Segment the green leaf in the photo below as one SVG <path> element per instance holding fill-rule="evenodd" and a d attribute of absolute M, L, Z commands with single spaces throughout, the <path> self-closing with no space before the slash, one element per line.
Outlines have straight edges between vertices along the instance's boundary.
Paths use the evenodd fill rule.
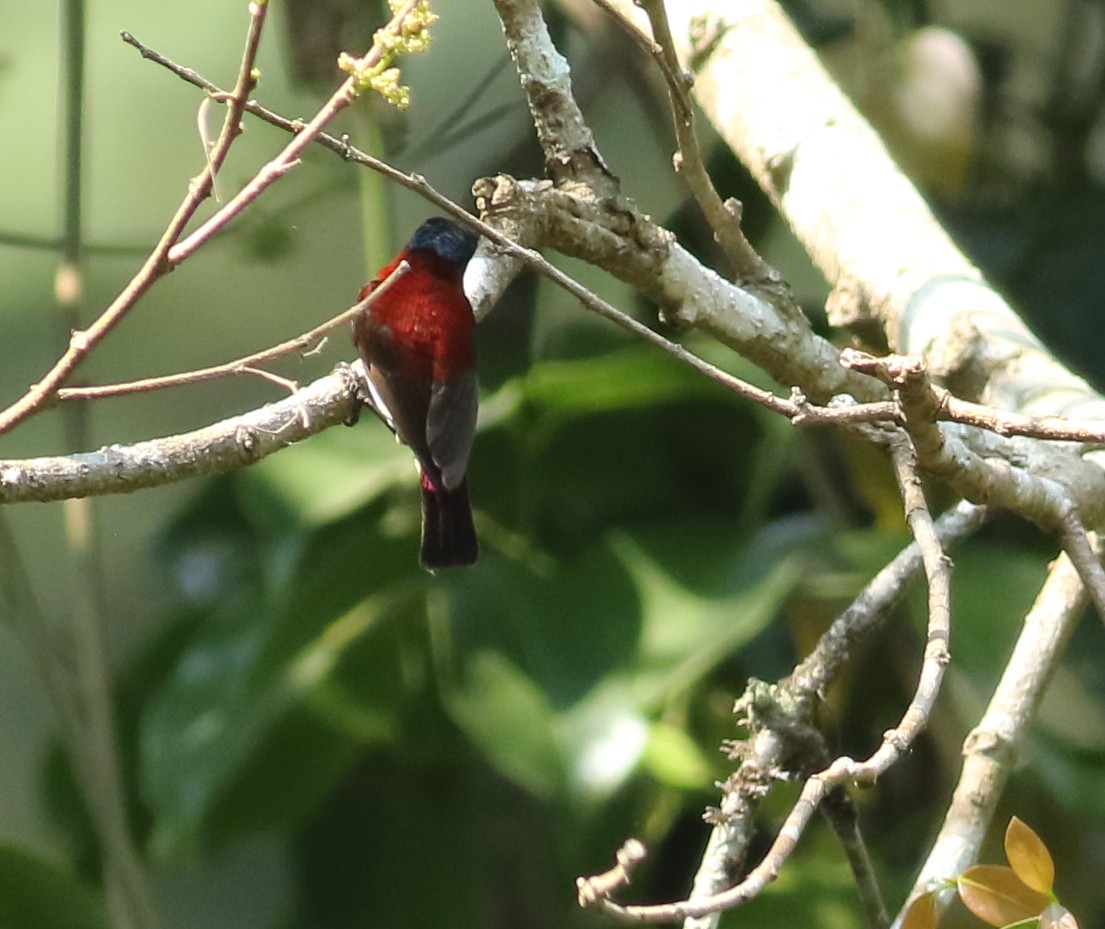
<path fill-rule="evenodd" d="M 550 412 L 574 416 L 599 411 L 638 408 L 653 409 L 659 404 L 685 399 L 721 397 L 721 390 L 700 374 L 652 347 L 634 346 L 592 358 L 567 361 L 545 361 L 533 366 L 523 379 L 523 391 L 528 402 L 540 405 Z"/>
<path fill-rule="evenodd" d="M 449 617 L 453 639 L 459 656 L 497 650 L 536 684 L 556 711 L 569 707 L 634 654 L 640 633 L 640 609 L 635 587 L 624 565 L 605 540 L 562 562 L 529 560 L 525 562 L 508 561 L 487 551 L 475 569 L 456 577 L 451 589 Z"/>
<path fill-rule="evenodd" d="M 663 723 L 652 726 L 643 754 L 642 763 L 648 774 L 661 784 L 678 789 L 689 790 L 702 790 L 711 784 L 714 772 L 704 752 L 683 729 Z"/>
<path fill-rule="evenodd" d="M 691 687 L 766 627 L 800 578 L 802 555 L 780 552 L 774 568 L 762 574 L 742 569 L 740 549 L 722 544 L 724 536 L 717 526 L 703 521 L 691 521 L 647 532 L 617 534 L 611 541 L 636 584 L 641 605 L 642 631 L 632 670 L 644 706 L 656 706 Z"/>
<path fill-rule="evenodd" d="M 50 864 L 10 845 L 0 845 L 0 929 L 107 929 L 108 925 L 102 902 L 92 889 Z"/>
<path fill-rule="evenodd" d="M 784 557 L 766 576 L 742 567 L 739 549 L 717 543 L 723 522 L 688 521 L 634 533 L 616 532 L 569 562 L 558 564 L 513 563 L 485 556 L 478 569 L 460 578 L 452 591 L 449 641 L 461 669 L 473 662 L 480 673 L 461 672 L 451 704 L 458 722 L 501 772 L 509 763 L 525 767 L 525 772 L 509 771 L 515 780 L 541 792 L 560 785 L 567 758 L 571 764 L 569 783 L 573 791 L 596 799 L 618 788 L 645 758 L 657 778 L 681 788 L 710 786 L 712 769 L 689 735 L 665 726 L 654 728 L 653 718 L 673 700 L 681 700 L 721 662 L 765 627 L 800 576 L 799 559 Z M 507 735 L 518 727 L 509 714 L 521 711 L 498 699 L 506 675 L 530 718 L 555 742 L 559 760 L 555 781 L 546 772 L 553 749 L 526 744 L 527 760 L 510 761 L 513 749 Z M 467 712 L 461 712 L 466 690 L 479 682 L 481 691 Z M 488 664 L 488 653 L 499 655 L 512 674 Z"/>
<path fill-rule="evenodd" d="M 450 690 L 447 696 L 447 706 L 454 718 L 493 768 L 539 797 L 554 796 L 564 783 L 564 757 L 555 733 L 555 715 L 546 697 L 534 683 L 500 654 L 486 650 L 470 657 L 465 668 L 463 685 Z"/>
<path fill-rule="evenodd" d="M 410 451 L 396 442 L 393 434 L 367 409 L 353 428 L 328 430 L 277 455 L 271 455 L 242 475 L 245 486 L 261 489 L 293 518 L 297 525 L 320 525 L 346 515 L 398 484 L 408 481 L 413 493 L 418 481 Z"/>
<path fill-rule="evenodd" d="M 410 693 L 399 674 L 402 631 L 384 620 L 419 592 L 405 581 L 418 573 L 416 554 L 402 542 L 382 537 L 379 520 L 349 519 L 314 535 L 274 597 L 275 607 L 247 595 L 241 602 L 222 604 L 187 645 L 176 668 L 142 719 L 140 780 L 154 816 L 154 846 L 166 854 L 264 828 L 298 823 L 329 792 L 367 744 L 392 737 L 398 712 Z M 353 661 L 366 685 L 349 687 L 342 666 Z M 382 592 L 377 597 L 364 597 L 373 586 Z M 364 567 L 351 571 L 350 562 Z"/>

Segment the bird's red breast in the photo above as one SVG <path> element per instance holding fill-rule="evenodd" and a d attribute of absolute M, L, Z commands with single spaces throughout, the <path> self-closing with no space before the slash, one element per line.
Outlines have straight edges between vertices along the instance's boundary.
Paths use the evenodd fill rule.
<path fill-rule="evenodd" d="M 367 315 L 377 324 L 387 329 L 394 344 L 400 347 L 398 374 L 409 378 L 440 382 L 449 380 L 471 369 L 473 364 L 472 333 L 475 323 L 470 305 L 463 291 L 460 274 L 455 265 L 430 251 L 402 251 L 391 264 L 380 270 L 375 279 L 363 288 L 360 295 L 361 300 L 377 287 L 405 260 L 411 265 L 408 271 L 389 286 L 388 290 L 370 307 Z"/>

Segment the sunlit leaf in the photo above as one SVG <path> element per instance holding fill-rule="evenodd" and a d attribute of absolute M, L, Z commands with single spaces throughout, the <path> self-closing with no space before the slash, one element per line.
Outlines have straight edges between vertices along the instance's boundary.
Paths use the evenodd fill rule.
<path fill-rule="evenodd" d="M 609 678 L 576 707 L 560 717 L 560 732 L 571 767 L 571 786 L 576 794 L 594 800 L 608 795 L 620 787 L 636 769 L 648 744 L 652 725 L 649 719 L 638 707 L 632 680 L 623 674 Z"/>
<path fill-rule="evenodd" d="M 1038 917 L 1049 903 L 1049 898 L 1027 887 L 1009 867 L 979 864 L 967 869 L 957 879 L 958 891 L 963 902 L 973 914 L 991 926 L 1000 927 L 1019 921 Z"/>
<path fill-rule="evenodd" d="M 711 767 L 702 749 L 684 730 L 662 723 L 653 725 L 643 752 L 642 762 L 649 775 L 662 784 L 680 789 L 701 790 L 711 784 Z"/>
<path fill-rule="evenodd" d="M 486 652 L 498 654 L 541 693 L 551 717 L 561 754 L 560 774 L 569 769 L 571 789 L 594 800 L 617 789 L 642 761 L 655 769 L 652 776 L 681 788 L 708 788 L 714 778 L 704 751 L 685 735 L 653 729 L 656 716 L 670 701 L 681 697 L 766 626 L 800 575 L 798 559 L 785 557 L 768 573 L 742 569 L 740 550 L 718 543 L 721 522 L 691 520 L 644 531 L 612 533 L 571 561 L 549 564 L 508 562 L 487 554 L 477 570 L 458 578 L 450 594 L 450 642 L 461 666 Z M 494 766 L 536 790 L 549 789 L 548 773 L 537 775 L 506 737 L 512 723 L 496 724 L 497 715 L 517 708 L 484 694 L 475 701 L 482 711 L 461 712 L 474 682 L 489 682 L 462 674 L 451 706 L 459 723 L 486 753 Z M 528 774 L 507 768 L 507 764 L 527 766 Z"/>
<path fill-rule="evenodd" d="M 262 487 L 286 512 L 299 525 L 318 524 L 344 516 L 385 490 L 405 480 L 413 486 L 418 482 L 411 453 L 396 442 L 391 432 L 370 411 L 365 410 L 355 427 L 347 429 L 330 429 L 306 442 L 295 445 L 281 454 L 270 456 L 245 473 L 241 480 L 247 490 L 255 486 Z"/>
<path fill-rule="evenodd" d="M 1015 815 L 1010 821 L 1004 839 L 1005 852 L 1012 869 L 1023 883 L 1036 892 L 1051 896 L 1055 873 L 1053 860 L 1046 846 L 1036 833 Z"/>
<path fill-rule="evenodd" d="M 685 398 L 720 396 L 717 388 L 701 375 L 648 346 L 633 347 L 594 358 L 563 361 L 546 361 L 534 366 L 525 376 L 524 387 L 526 399 L 561 414 L 643 407 L 654 409 L 657 404 Z"/>
<path fill-rule="evenodd" d="M 574 764 L 574 785 L 593 797 L 614 789 L 620 782 L 615 772 L 628 777 L 639 754 L 646 765 L 679 762 L 680 771 L 659 769 L 651 773 L 660 779 L 672 778 L 672 786 L 705 788 L 713 781 L 703 750 L 653 754 L 669 738 L 661 730 L 656 743 L 642 719 L 653 718 L 672 701 L 681 699 L 743 645 L 764 629 L 800 576 L 799 560 L 782 552 L 773 570 L 745 574 L 740 565 L 740 555 L 716 543 L 716 525 L 692 520 L 654 532 L 616 533 L 609 542 L 635 585 L 641 624 L 638 639 L 622 654 L 622 663 L 565 715 L 563 732 Z"/>
<path fill-rule="evenodd" d="M 913 899 L 905 910 L 899 929 L 935 929 L 938 924 L 935 906 L 938 891 L 929 891 Z"/>
<path fill-rule="evenodd" d="M 564 757 L 555 737 L 555 715 L 544 694 L 516 667 L 496 652 L 487 651 L 471 657 L 464 672 L 464 683 L 447 694 L 448 709 L 468 736 L 483 752 L 486 759 L 502 774 L 539 796 L 547 796 L 554 793 L 564 781 Z"/>
<path fill-rule="evenodd" d="M 733 551 L 718 545 L 705 523 L 689 523 L 680 527 L 669 527 L 662 533 L 619 534 L 612 542 L 638 586 L 643 623 L 637 666 L 642 684 L 650 683 L 655 689 L 641 687 L 642 698 L 656 702 L 689 687 L 764 628 L 801 576 L 801 558 L 782 551 L 771 571 L 745 576 Z"/>

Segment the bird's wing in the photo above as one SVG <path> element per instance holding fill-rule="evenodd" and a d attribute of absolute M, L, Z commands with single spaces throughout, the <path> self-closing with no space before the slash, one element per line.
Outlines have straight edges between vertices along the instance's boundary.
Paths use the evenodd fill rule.
<path fill-rule="evenodd" d="M 430 452 L 442 475 L 442 481 L 446 489 L 452 490 L 459 486 L 464 477 L 474 437 L 478 405 L 476 375 L 470 370 L 455 378 L 433 383 L 426 420 L 426 438 Z"/>
<path fill-rule="evenodd" d="M 365 313 L 356 321 L 357 341 L 363 355 L 374 407 L 377 412 L 403 443 L 412 448 L 425 469 L 428 465 L 433 475 L 437 470 L 426 436 L 426 424 L 431 404 L 432 385 L 428 382 L 403 376 L 401 372 L 401 359 L 396 349 L 391 331 Z"/>

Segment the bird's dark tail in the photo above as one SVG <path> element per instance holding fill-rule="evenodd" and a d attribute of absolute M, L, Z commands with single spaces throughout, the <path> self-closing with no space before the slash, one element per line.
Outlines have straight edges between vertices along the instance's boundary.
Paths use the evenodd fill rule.
<path fill-rule="evenodd" d="M 433 486 L 424 475 L 421 482 L 422 502 L 422 536 L 421 561 L 424 566 L 431 569 L 474 564 L 478 554 L 478 544 L 471 513 L 466 480 L 453 490 Z"/>

